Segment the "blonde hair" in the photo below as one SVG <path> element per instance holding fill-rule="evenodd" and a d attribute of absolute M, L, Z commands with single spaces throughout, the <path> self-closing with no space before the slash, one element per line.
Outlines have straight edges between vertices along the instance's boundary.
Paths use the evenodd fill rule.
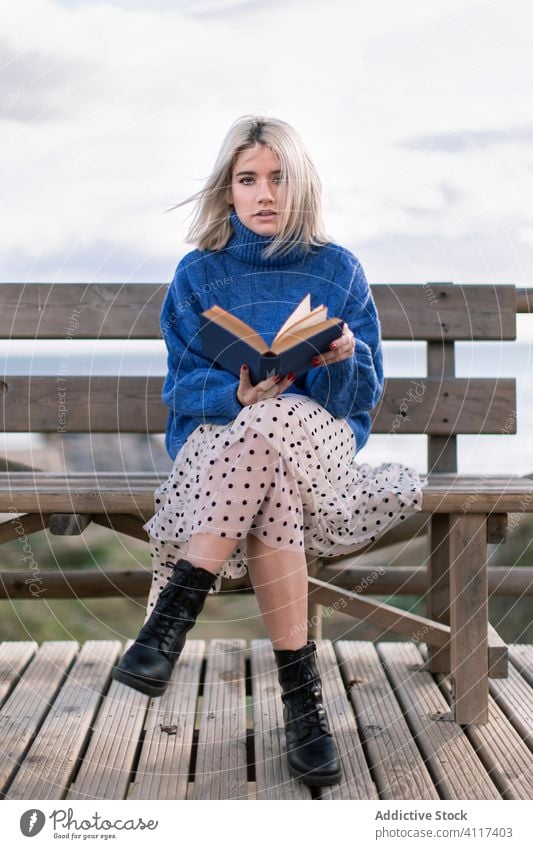
<path fill-rule="evenodd" d="M 291 250 L 295 243 L 308 246 L 326 244 L 332 240 L 324 230 L 321 215 L 321 197 L 322 185 L 318 174 L 300 137 L 289 124 L 279 119 L 252 115 L 243 115 L 232 124 L 223 141 L 212 171 L 201 190 L 168 210 L 172 210 L 196 200 L 195 213 L 185 241 L 194 244 L 199 250 L 216 250 L 224 248 L 232 234 L 233 229 L 230 221 L 230 205 L 227 194 L 232 182 L 232 173 L 238 154 L 259 144 L 267 146 L 279 158 L 282 178 L 285 182 L 286 200 L 285 209 L 281 210 L 279 231 L 262 254 L 265 259 L 276 253 L 281 256 Z"/>

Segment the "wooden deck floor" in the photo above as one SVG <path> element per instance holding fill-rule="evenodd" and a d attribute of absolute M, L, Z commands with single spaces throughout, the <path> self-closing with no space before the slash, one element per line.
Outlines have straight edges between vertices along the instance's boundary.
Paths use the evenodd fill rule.
<path fill-rule="evenodd" d="M 7 642 L 0 644 L 0 786 L 4 799 L 487 799 L 533 799 L 533 645 L 511 645 L 509 678 L 491 681 L 490 724 L 467 728 L 437 717 L 447 712 L 449 687 L 443 676 L 433 676 L 423 668 L 424 658 L 415 644 L 320 640 L 317 644 L 326 705 L 343 762 L 344 780 L 331 788 L 309 788 L 289 777 L 286 762 L 280 692 L 270 641 L 223 639 L 209 641 L 188 639 L 166 696 L 153 700 L 111 680 L 110 667 L 124 649 L 118 641 L 90 641 L 80 647 L 74 642 Z"/>

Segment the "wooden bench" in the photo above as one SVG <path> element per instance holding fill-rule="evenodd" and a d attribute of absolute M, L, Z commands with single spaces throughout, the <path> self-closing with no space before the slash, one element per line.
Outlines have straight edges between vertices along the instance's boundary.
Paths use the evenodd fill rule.
<path fill-rule="evenodd" d="M 455 342 L 459 340 L 511 341 L 516 338 L 516 314 L 531 309 L 527 291 L 510 286 L 460 286 L 444 282 L 419 285 L 373 285 L 372 289 L 380 315 L 384 340 L 424 341 L 427 345 L 427 377 L 387 378 L 383 396 L 373 414 L 374 433 L 427 434 L 428 474 L 424 479 L 422 512 L 384 535 L 370 547 L 374 551 L 427 531 L 431 547 L 425 578 L 429 615 L 421 617 L 353 591 L 357 570 L 357 555 L 308 561 L 311 634 L 320 639 L 320 607 L 333 608 L 428 646 L 428 670 L 449 675 L 452 688 L 451 711 L 442 718 L 466 725 L 488 722 L 488 678 L 507 676 L 507 648 L 488 622 L 489 570 L 487 560 L 488 543 L 504 540 L 508 513 L 533 513 L 533 480 L 525 476 L 462 475 L 457 473 L 457 434 L 507 434 L 516 432 L 516 387 L 514 378 L 461 378 L 455 376 Z M 4 459 L 0 476 L 0 512 L 13 515 L 0 525 L 0 543 L 46 528 L 54 534 L 79 534 L 92 522 L 146 540 L 142 525 L 154 511 L 154 490 L 166 475 L 132 471 L 44 472 Z M 69 376 L 63 373 L 45 376 L 4 376 L 2 387 L 4 431 L 9 432 L 71 434 L 155 434 L 164 432 L 167 411 L 160 399 L 162 376 Z M 159 339 L 159 314 L 166 284 L 2 284 L 0 338 L 38 340 L 54 339 L 141 340 Z M 148 575 L 143 572 L 112 572 L 112 582 L 101 569 L 77 574 L 46 572 L 39 576 L 47 585 L 47 597 L 148 594 Z M 29 597 L 30 570 L 23 573 L 0 573 L 3 597 Z M 400 586 L 391 569 L 371 585 L 374 596 Z M 532 592 L 531 570 L 521 570 L 520 578 L 508 577 L 521 592 Z M 247 582 L 230 582 L 236 589 Z"/>

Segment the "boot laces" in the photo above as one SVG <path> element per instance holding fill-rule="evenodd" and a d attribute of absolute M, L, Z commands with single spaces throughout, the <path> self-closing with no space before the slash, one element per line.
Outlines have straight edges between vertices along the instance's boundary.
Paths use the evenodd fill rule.
<path fill-rule="evenodd" d="M 169 583 L 160 594 L 155 608 L 151 616 L 142 628 L 142 638 L 156 637 L 161 650 L 168 651 L 177 628 L 192 620 L 186 604 L 189 597 L 192 602 L 195 597 L 194 591 L 188 587 L 173 584 Z M 174 598 L 176 590 L 181 591 L 179 599 Z"/>
<path fill-rule="evenodd" d="M 294 686 L 284 694 L 283 701 L 290 702 L 292 710 L 294 714 L 293 719 L 298 726 L 299 730 L 303 732 L 305 737 L 310 736 L 313 732 L 320 731 L 323 736 L 332 736 L 330 730 L 325 708 L 321 700 L 322 691 L 320 680 L 313 668 L 307 663 L 303 662 L 298 665 L 295 678 L 292 682 Z"/>

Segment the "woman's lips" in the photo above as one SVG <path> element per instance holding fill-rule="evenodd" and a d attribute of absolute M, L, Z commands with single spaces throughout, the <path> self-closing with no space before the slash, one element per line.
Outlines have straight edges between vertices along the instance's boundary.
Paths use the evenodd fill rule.
<path fill-rule="evenodd" d="M 253 217 L 257 217 L 261 219 L 268 219 L 272 218 L 276 216 L 276 213 L 267 213 L 269 214 L 262 213 L 258 213 Z"/>

